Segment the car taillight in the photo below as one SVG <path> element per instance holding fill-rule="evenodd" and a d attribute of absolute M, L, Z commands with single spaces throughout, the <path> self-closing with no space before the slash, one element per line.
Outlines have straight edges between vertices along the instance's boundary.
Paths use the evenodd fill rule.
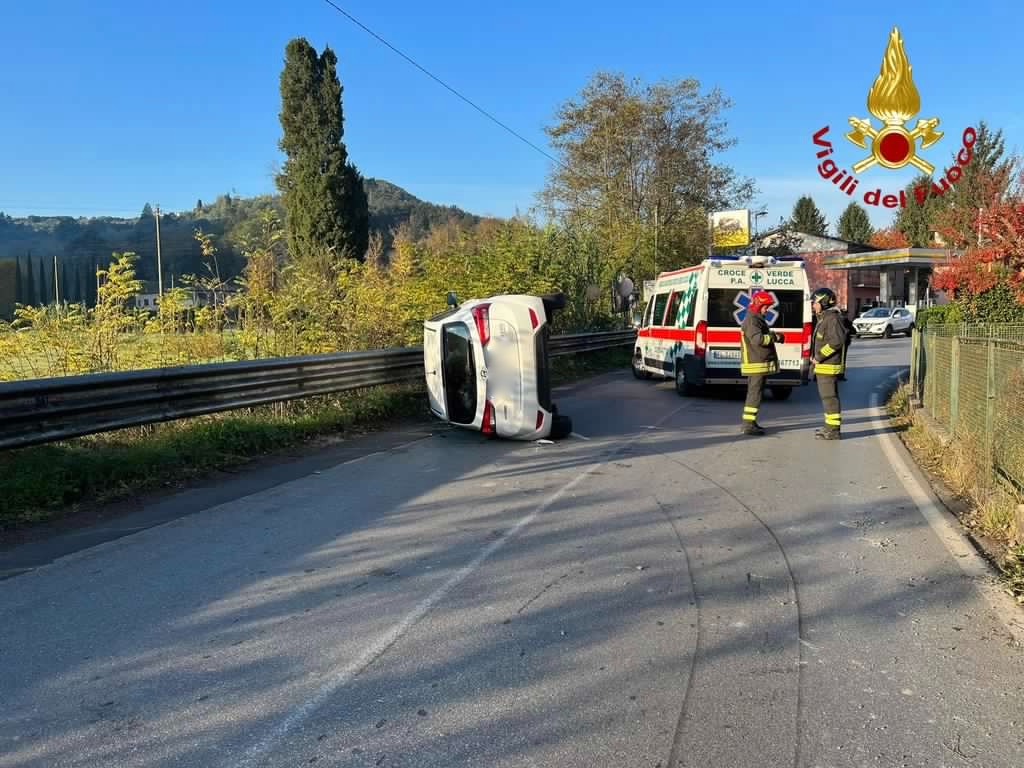
<path fill-rule="evenodd" d="M 542 428 L 544 420 L 544 413 L 538 410 L 536 418 L 536 424 L 535 429 L 539 430 Z"/>
<path fill-rule="evenodd" d="M 486 401 L 481 429 L 484 434 L 493 434 L 495 431 L 495 410 L 493 405 L 490 401 Z"/>
<path fill-rule="evenodd" d="M 482 345 L 487 345 L 490 339 L 489 326 L 489 304 L 481 304 L 471 310 Z"/>
<path fill-rule="evenodd" d="M 695 355 L 698 357 L 702 357 L 705 355 L 707 338 L 707 325 L 706 321 L 700 321 L 697 326 L 695 336 Z"/>
<path fill-rule="evenodd" d="M 811 347 L 812 325 L 811 323 L 805 323 L 803 327 L 803 341 L 801 355 L 802 353 L 802 358 L 809 358 L 811 355 Z"/>
<path fill-rule="evenodd" d="M 531 308 L 529 310 L 529 314 L 533 330 L 539 326 L 539 320 L 535 310 Z"/>

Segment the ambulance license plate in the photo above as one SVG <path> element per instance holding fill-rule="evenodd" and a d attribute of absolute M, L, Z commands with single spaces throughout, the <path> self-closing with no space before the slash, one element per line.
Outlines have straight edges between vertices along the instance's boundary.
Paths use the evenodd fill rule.
<path fill-rule="evenodd" d="M 733 348 L 710 348 L 707 353 L 706 358 L 706 365 L 709 367 L 739 367 L 741 363 L 741 354 L 739 349 Z"/>

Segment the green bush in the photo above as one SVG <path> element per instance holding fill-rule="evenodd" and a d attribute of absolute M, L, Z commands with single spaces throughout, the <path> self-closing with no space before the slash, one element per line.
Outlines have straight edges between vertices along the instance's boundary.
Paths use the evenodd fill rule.
<path fill-rule="evenodd" d="M 1024 305 L 1019 302 L 1012 288 L 1007 283 L 1000 283 L 978 295 L 958 299 L 957 303 L 961 306 L 964 320 L 973 323 L 992 323 L 1019 324 L 1024 322 Z"/>
<path fill-rule="evenodd" d="M 915 320 L 915 324 L 918 329 L 923 330 L 930 325 L 956 324 L 963 321 L 963 315 L 961 307 L 956 303 L 940 305 L 918 310 Z"/>

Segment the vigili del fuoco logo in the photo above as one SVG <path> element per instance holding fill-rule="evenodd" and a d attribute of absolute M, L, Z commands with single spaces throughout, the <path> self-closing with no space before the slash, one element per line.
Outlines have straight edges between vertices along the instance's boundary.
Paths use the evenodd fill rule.
<path fill-rule="evenodd" d="M 936 117 L 918 119 L 914 128 L 908 128 L 909 121 L 921 111 L 920 95 L 913 81 L 912 72 L 898 28 L 893 27 L 878 76 L 868 92 L 867 105 L 869 113 L 883 123 L 877 129 L 870 118 L 850 117 L 849 122 L 853 130 L 845 135 L 848 141 L 870 153 L 852 165 L 852 172 L 839 168 L 833 159 L 828 157 L 834 150 L 832 143 L 825 138 L 829 131 L 829 125 L 824 126 L 813 135 L 813 143 L 821 149 L 817 153 L 819 174 L 849 196 L 853 196 L 862 179 L 855 177 L 875 165 L 894 171 L 912 165 L 930 177 L 936 168 L 920 155 L 938 142 L 945 134 L 937 130 L 940 120 Z M 943 195 L 962 177 L 962 169 L 971 162 L 977 135 L 973 126 L 963 130 L 961 148 L 956 157 L 956 163 L 930 185 L 915 186 L 914 197 L 919 205 L 930 195 Z M 879 187 L 865 190 L 862 198 L 865 204 L 890 208 L 907 207 L 907 198 L 904 191 L 883 195 L 883 190 Z"/>

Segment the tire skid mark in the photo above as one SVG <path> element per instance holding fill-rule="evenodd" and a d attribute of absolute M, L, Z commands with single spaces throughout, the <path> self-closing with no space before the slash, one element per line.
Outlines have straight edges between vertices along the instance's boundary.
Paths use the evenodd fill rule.
<path fill-rule="evenodd" d="M 798 582 L 787 553 L 781 541 L 771 526 L 749 506 L 726 487 L 698 469 L 670 454 L 659 452 L 660 456 L 704 480 L 722 492 L 753 517 L 772 539 L 783 559 L 792 588 L 797 615 L 798 652 L 797 675 L 796 732 L 793 763 L 794 768 L 799 768 L 803 753 L 804 731 L 804 669 L 805 665 L 804 642 L 804 622 Z M 667 765 L 671 767 L 678 764 L 678 752 L 687 718 L 690 695 L 698 652 L 695 651 L 691 665 L 691 670 L 676 731 L 673 737 L 671 752 Z M 689 574 L 698 608 L 698 649 L 701 649 L 700 606 L 699 597 L 690 564 L 688 552 L 684 546 Z M 739 441 L 733 440 L 721 449 L 723 453 L 729 451 Z M 673 529 L 679 538 L 679 533 L 673 522 Z M 668 511 L 658 502 L 666 516 Z"/>
<path fill-rule="evenodd" d="M 698 660 L 703 650 L 703 629 L 701 600 L 693 573 L 689 551 L 679 530 L 666 505 L 662 503 L 660 499 L 655 498 L 655 501 L 671 527 L 682 550 L 696 610 L 696 636 L 680 713 L 673 736 L 672 745 L 667 765 L 672 766 L 678 762 L 678 754 L 681 737 L 687 718 Z"/>

